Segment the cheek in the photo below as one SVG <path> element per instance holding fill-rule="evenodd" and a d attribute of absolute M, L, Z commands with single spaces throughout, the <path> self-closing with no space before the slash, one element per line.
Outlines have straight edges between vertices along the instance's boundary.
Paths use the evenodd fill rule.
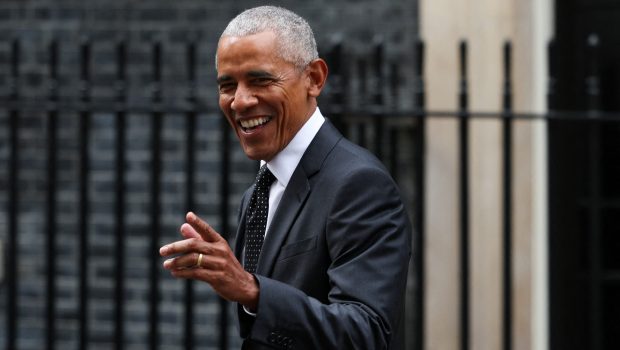
<path fill-rule="evenodd" d="M 219 106 L 221 110 L 227 112 L 225 111 L 229 110 L 230 103 L 229 102 L 230 99 L 226 97 L 220 96 L 219 99 Z"/>
<path fill-rule="evenodd" d="M 224 114 L 229 123 L 234 127 L 233 117 L 231 108 L 230 107 L 230 99 L 220 97 L 219 102 L 219 106 L 221 110 Z"/>

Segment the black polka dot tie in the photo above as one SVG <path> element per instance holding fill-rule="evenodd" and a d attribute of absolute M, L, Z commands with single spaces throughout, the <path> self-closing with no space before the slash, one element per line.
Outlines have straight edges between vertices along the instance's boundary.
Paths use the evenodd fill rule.
<path fill-rule="evenodd" d="M 266 227 L 269 204 L 269 191 L 271 184 L 275 181 L 275 177 L 269 170 L 266 165 L 263 165 L 257 174 L 255 188 L 249 203 L 246 219 L 245 248 L 244 267 L 248 272 L 253 273 L 256 271 L 258 260 L 263 243 Z"/>

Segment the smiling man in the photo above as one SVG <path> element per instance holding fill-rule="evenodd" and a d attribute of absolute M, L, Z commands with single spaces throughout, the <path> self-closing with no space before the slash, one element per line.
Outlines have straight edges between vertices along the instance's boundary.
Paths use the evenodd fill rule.
<path fill-rule="evenodd" d="M 291 62 L 292 58 L 286 59 L 275 32 L 269 30 L 242 36 L 226 35 L 222 37 L 218 45 L 217 56 L 218 83 L 220 95 L 219 104 L 237 135 L 246 154 L 252 159 L 269 161 L 278 153 L 285 148 L 317 108 L 316 99 L 324 85 L 327 74 L 327 67 L 324 61 L 313 55 L 311 61 Z"/>
<path fill-rule="evenodd" d="M 244 349 L 403 349 L 404 296 L 411 249 L 410 225 L 398 188 L 380 162 L 367 151 L 346 140 L 320 112 L 317 101 L 327 78 L 327 65 L 318 55 L 313 33 L 306 21 L 290 11 L 278 7 L 264 6 L 245 11 L 231 21 L 219 39 L 216 61 L 220 105 L 248 158 L 261 161 L 261 167 L 255 183 L 244 195 L 240 208 L 239 223 L 233 252 L 226 241 L 204 221 L 190 212 L 180 230 L 184 239 L 161 247 L 160 254 L 168 258 L 163 265 L 174 277 L 195 279 L 208 283 L 220 296 L 237 304 L 240 330 Z"/>

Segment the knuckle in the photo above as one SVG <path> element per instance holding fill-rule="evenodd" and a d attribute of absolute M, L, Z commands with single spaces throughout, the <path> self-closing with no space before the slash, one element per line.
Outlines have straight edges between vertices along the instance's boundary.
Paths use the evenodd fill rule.
<path fill-rule="evenodd" d="M 192 250 L 197 249 L 199 245 L 199 241 L 194 238 L 188 240 L 188 248 Z"/>

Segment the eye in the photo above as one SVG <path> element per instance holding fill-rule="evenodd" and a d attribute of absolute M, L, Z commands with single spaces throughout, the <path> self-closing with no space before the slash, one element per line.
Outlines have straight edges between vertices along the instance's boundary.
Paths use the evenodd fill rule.
<path fill-rule="evenodd" d="M 227 93 L 235 90 L 236 84 L 232 83 L 221 83 L 223 84 L 219 84 L 219 92 L 222 93 Z"/>
<path fill-rule="evenodd" d="M 252 80 L 253 85 L 254 84 L 260 86 L 266 85 L 270 84 L 273 80 L 272 78 L 268 77 L 258 77 Z"/>

